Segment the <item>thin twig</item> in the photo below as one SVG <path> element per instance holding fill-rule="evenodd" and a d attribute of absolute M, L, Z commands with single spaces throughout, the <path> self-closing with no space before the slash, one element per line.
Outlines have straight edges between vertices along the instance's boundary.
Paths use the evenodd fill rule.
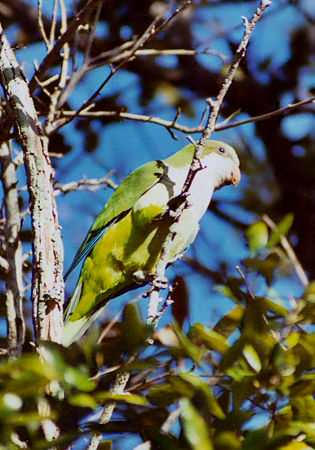
<path fill-rule="evenodd" d="M 170 55 L 179 56 L 190 56 L 207 55 L 211 55 L 215 56 L 219 58 L 225 63 L 227 62 L 227 57 L 213 50 L 206 49 L 202 50 L 186 49 L 169 49 L 165 50 L 161 49 L 140 49 L 135 52 L 135 56 L 172 56 Z M 108 51 L 104 52 L 96 57 L 90 61 L 88 69 L 89 71 L 107 64 L 113 64 L 118 62 L 125 58 L 128 54 L 128 50 L 126 48 L 130 47 L 133 43 L 133 41 L 129 41 L 120 46 Z M 121 51 L 124 47 L 125 51 Z"/>
<path fill-rule="evenodd" d="M 76 14 L 66 31 L 60 36 L 55 45 L 51 50 L 46 56 L 40 65 L 29 84 L 29 88 L 31 95 L 37 87 L 37 80 L 41 81 L 42 78 L 49 68 L 59 56 L 61 50 L 65 43 L 72 39 L 75 32 L 79 25 L 83 23 L 87 16 L 97 5 L 100 0 L 88 0 L 81 10 Z"/>
<path fill-rule="evenodd" d="M 162 22 L 162 24 L 158 26 L 157 25 L 161 20 L 169 9 L 174 5 L 174 1 L 169 4 L 164 11 L 161 12 L 151 23 L 133 45 L 127 55 L 116 67 L 112 68 L 110 73 L 100 85 L 97 89 L 82 105 L 75 113 L 74 115 L 63 122 L 56 126 L 54 130 L 55 132 L 73 120 L 79 115 L 81 111 L 87 108 L 90 104 L 94 102 L 99 95 L 103 89 L 116 73 L 124 66 L 135 57 L 137 50 L 143 47 L 145 43 L 149 41 L 154 36 L 157 34 L 175 18 L 180 13 L 189 5 L 191 4 L 191 0 L 187 0 L 181 7 L 177 8 L 170 18 Z"/>
<path fill-rule="evenodd" d="M 52 17 L 52 21 L 50 31 L 49 42 L 49 46 L 48 51 L 50 51 L 53 47 L 55 39 L 56 26 L 57 20 L 57 16 L 58 0 L 54 0 L 53 13 Z"/>
<path fill-rule="evenodd" d="M 79 113 L 79 117 L 92 118 L 98 118 L 105 117 L 130 120 L 148 123 L 152 123 L 163 126 L 167 129 L 172 129 L 189 134 L 193 134 L 203 132 L 205 128 L 202 124 L 197 127 L 188 127 L 177 122 L 177 113 L 174 120 L 167 120 L 153 116 L 142 115 L 120 111 L 90 111 L 88 112 L 83 112 Z M 306 105 L 315 103 L 315 97 L 311 97 L 296 103 L 286 105 L 285 107 L 263 114 L 251 117 L 251 118 L 233 123 L 225 123 L 232 118 L 230 117 L 215 125 L 214 131 L 220 131 L 244 125 L 246 124 L 270 119 L 277 116 L 285 114 Z M 65 110 L 60 113 L 66 117 L 72 116 L 77 112 L 73 111 L 69 111 Z"/>
<path fill-rule="evenodd" d="M 58 85 L 60 92 L 65 86 L 68 73 L 68 69 L 70 56 L 70 47 L 68 42 L 66 42 L 63 47 L 62 50 L 62 61 L 61 72 L 59 81 Z M 66 8 L 64 2 L 64 0 L 59 0 L 60 7 L 61 11 L 61 33 L 65 33 L 66 32 L 68 27 L 67 24 L 67 13 Z"/>
<path fill-rule="evenodd" d="M 105 186 L 116 189 L 118 185 L 111 180 L 111 176 L 113 175 L 114 171 L 110 171 L 107 175 L 101 178 L 97 179 L 90 179 L 84 178 L 80 180 L 67 183 L 62 185 L 58 183 L 54 185 L 55 189 L 54 191 L 55 197 L 62 193 L 65 194 L 76 191 L 83 190 L 88 190 L 93 192 Z"/>
<path fill-rule="evenodd" d="M 47 115 L 47 119 L 45 125 L 45 134 L 49 135 L 53 127 L 54 116 L 57 109 L 58 100 L 62 94 L 62 92 L 66 84 L 67 77 L 68 73 L 69 60 L 70 56 L 70 48 L 68 42 L 66 42 L 63 47 L 61 68 L 60 73 L 58 84 L 54 90 L 52 94 L 48 92 L 49 104 L 49 110 Z M 61 11 L 61 33 L 65 33 L 67 29 L 67 18 L 65 5 L 63 0 L 59 0 L 60 7 Z"/>
<path fill-rule="evenodd" d="M 89 63 L 89 58 L 95 34 L 101 11 L 103 3 L 101 0 L 97 7 L 93 24 L 91 28 L 91 31 L 89 35 L 84 56 L 84 60 L 82 65 L 78 71 L 76 65 L 76 48 L 73 56 L 74 58 L 74 67 L 72 75 L 66 88 L 61 94 L 58 103 L 58 109 L 62 107 L 67 100 L 72 91 L 79 83 L 88 71 Z"/>
<path fill-rule="evenodd" d="M 45 30 L 42 17 L 42 0 L 38 0 L 38 24 L 40 32 L 45 43 L 46 47 L 49 52 L 50 49 L 50 43 Z"/>
<path fill-rule="evenodd" d="M 125 371 L 118 374 L 116 378 L 114 386 L 112 392 L 118 394 L 123 394 L 126 386 L 130 377 L 130 372 Z M 105 424 L 110 421 L 116 405 L 116 401 L 110 401 L 105 404 L 99 422 L 101 424 Z M 102 438 L 102 433 L 95 433 L 92 437 L 87 450 L 96 450 Z"/>
<path fill-rule="evenodd" d="M 293 266 L 297 275 L 301 282 L 304 288 L 307 288 L 309 284 L 309 280 L 293 249 L 291 245 L 285 236 L 279 232 L 277 226 L 268 215 L 264 214 L 262 218 L 265 223 L 271 230 L 279 233 L 279 236 L 280 242 Z"/>

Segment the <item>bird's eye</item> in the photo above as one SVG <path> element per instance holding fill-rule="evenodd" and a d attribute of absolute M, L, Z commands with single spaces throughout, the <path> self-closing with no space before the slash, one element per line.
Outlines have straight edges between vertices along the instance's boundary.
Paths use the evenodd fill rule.
<path fill-rule="evenodd" d="M 220 146 L 219 151 L 221 154 L 225 154 L 226 152 L 225 148 L 221 147 Z"/>

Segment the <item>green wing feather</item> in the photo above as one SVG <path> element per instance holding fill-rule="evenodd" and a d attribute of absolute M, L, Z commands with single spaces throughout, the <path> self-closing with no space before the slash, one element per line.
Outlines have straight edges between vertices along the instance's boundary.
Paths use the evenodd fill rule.
<path fill-rule="evenodd" d="M 71 265 L 64 278 L 68 276 L 80 262 L 84 258 L 88 255 L 99 240 L 110 226 L 126 214 L 131 209 L 138 199 L 162 178 L 166 166 L 161 160 L 155 160 L 147 163 L 132 172 L 121 184 L 110 198 L 90 229 L 84 241 L 80 247 Z"/>

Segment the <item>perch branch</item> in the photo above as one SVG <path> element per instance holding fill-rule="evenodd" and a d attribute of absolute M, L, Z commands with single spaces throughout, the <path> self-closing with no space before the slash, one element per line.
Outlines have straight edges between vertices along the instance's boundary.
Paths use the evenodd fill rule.
<path fill-rule="evenodd" d="M 262 0 L 250 22 L 247 18 L 243 17 L 245 30 L 243 37 L 236 51 L 234 58 L 227 75 L 215 100 L 208 98 L 207 102 L 210 107 L 207 122 L 199 142 L 195 144 L 195 151 L 189 171 L 180 196 L 181 197 L 178 207 L 173 215 L 172 222 L 162 248 L 161 253 L 156 269 L 155 278 L 149 301 L 147 321 L 156 326 L 160 317 L 158 310 L 162 298 L 160 296 L 161 284 L 161 280 L 165 280 L 165 273 L 173 240 L 176 235 L 177 223 L 186 206 L 186 199 L 185 194 L 187 194 L 191 186 L 196 175 L 201 168 L 200 160 L 203 150 L 215 127 L 219 112 L 225 96 L 228 91 L 241 61 L 245 55 L 247 46 L 252 33 L 257 22 L 261 17 L 264 11 L 271 3 L 269 0 Z"/>

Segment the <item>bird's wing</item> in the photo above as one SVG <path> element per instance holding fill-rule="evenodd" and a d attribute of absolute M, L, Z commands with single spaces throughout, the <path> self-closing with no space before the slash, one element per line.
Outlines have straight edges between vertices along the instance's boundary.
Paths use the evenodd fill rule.
<path fill-rule="evenodd" d="M 125 179 L 110 198 L 90 229 L 84 241 L 80 247 L 70 267 L 66 273 L 64 279 L 69 275 L 80 262 L 83 259 L 89 254 L 95 245 L 109 227 L 118 220 L 128 213 L 138 199 L 161 179 L 166 168 L 165 164 L 159 160 L 149 162 L 135 170 Z"/>

